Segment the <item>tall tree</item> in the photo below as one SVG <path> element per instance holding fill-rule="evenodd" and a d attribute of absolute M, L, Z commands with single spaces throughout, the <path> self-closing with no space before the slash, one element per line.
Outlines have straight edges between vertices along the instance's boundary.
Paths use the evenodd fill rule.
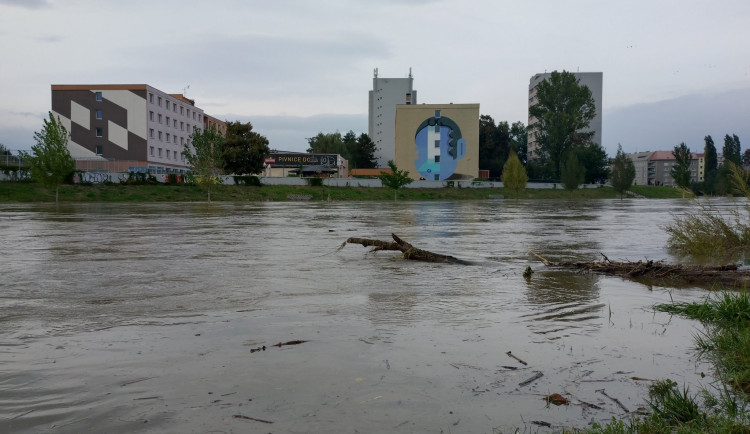
<path fill-rule="evenodd" d="M 510 146 L 516 153 L 521 163 L 525 166 L 527 162 L 527 152 L 528 132 L 526 126 L 521 122 L 519 121 L 512 124 L 510 130 Z"/>
<path fill-rule="evenodd" d="M 582 144 L 588 143 L 593 136 L 594 131 L 586 131 L 596 114 L 595 103 L 591 92 L 586 85 L 580 85 L 574 74 L 565 71 L 561 72 L 553 71 L 551 76 L 537 85 L 536 92 L 537 103 L 528 108 L 530 115 L 537 119 L 533 127 L 537 131 L 536 139 L 540 144 L 543 157 L 549 159 L 553 170 L 552 176 L 557 177 L 561 175 L 561 166 L 563 158 L 572 150 Z"/>
<path fill-rule="evenodd" d="M 222 171 L 223 163 L 223 151 L 224 139 L 212 124 L 211 127 L 202 131 L 196 129 L 191 135 L 191 142 L 185 144 L 182 154 L 186 159 L 197 184 L 206 189 L 207 193 L 208 202 L 211 203 L 211 186 L 221 182 L 220 176 Z"/>
<path fill-rule="evenodd" d="M 742 155 L 742 162 L 743 166 L 747 166 L 750 165 L 750 148 L 749 148 L 745 150 Z"/>
<path fill-rule="evenodd" d="M 684 142 L 674 148 L 673 155 L 675 157 L 676 161 L 670 170 L 670 174 L 676 185 L 681 188 L 686 189 L 690 187 L 691 176 L 690 169 L 691 160 L 692 158 L 690 150 Z"/>
<path fill-rule="evenodd" d="M 521 190 L 525 189 L 528 179 L 526 171 L 518 157 L 517 153 L 511 151 L 503 168 L 501 179 L 505 187 L 508 188 L 514 192 L 516 197 Z"/>
<path fill-rule="evenodd" d="M 712 195 L 714 193 L 716 181 L 718 173 L 718 160 L 716 148 L 712 136 L 708 135 L 704 137 L 705 146 L 704 147 L 705 164 L 704 173 L 704 187 L 705 193 Z"/>
<path fill-rule="evenodd" d="M 377 165 L 377 159 L 375 155 L 377 149 L 375 144 L 367 133 L 361 133 L 356 142 L 356 155 L 354 159 L 354 166 L 350 162 L 350 167 L 359 168 L 375 168 Z"/>
<path fill-rule="evenodd" d="M 409 172 L 405 170 L 399 170 L 393 160 L 389 160 L 388 165 L 391 170 L 391 174 L 384 171 L 378 176 L 384 186 L 394 190 L 394 201 L 396 200 L 397 190 L 413 182 L 412 178 L 409 176 Z"/>
<path fill-rule="evenodd" d="M 347 155 L 341 133 L 337 131 L 333 133 L 326 133 L 320 132 L 314 137 L 307 139 L 309 146 L 307 150 L 308 153 L 334 154 L 338 154 L 347 159 L 349 159 Z"/>
<path fill-rule="evenodd" d="M 740 143 L 739 139 L 737 135 L 732 135 L 726 134 L 724 140 L 723 154 L 724 156 L 724 162 L 731 162 L 739 166 L 741 165 L 741 154 Z"/>
<path fill-rule="evenodd" d="M 609 162 L 609 158 L 606 152 L 602 146 L 594 142 L 590 142 L 580 146 L 576 151 L 580 163 L 585 169 L 585 177 L 584 182 L 589 184 L 600 183 L 608 179 L 610 175 Z"/>
<path fill-rule="evenodd" d="M 45 119 L 42 130 L 34 133 L 36 144 L 31 147 L 32 155 L 21 151 L 20 156 L 28 162 L 32 179 L 49 188 L 55 188 L 55 203 L 59 202 L 59 185 L 66 181 L 75 171 L 75 162 L 67 148 L 69 133 L 59 119 L 49 112 L 49 119 Z"/>
<path fill-rule="evenodd" d="M 264 159 L 270 152 L 268 139 L 253 130 L 253 125 L 249 122 L 244 123 L 237 121 L 232 122 L 227 122 L 227 130 L 223 148 L 223 160 L 225 173 L 241 175 L 246 174 L 255 174 L 261 172 L 263 168 Z"/>
<path fill-rule="evenodd" d="M 631 158 L 624 153 L 620 144 L 618 144 L 618 148 L 616 156 L 613 163 L 611 178 L 611 183 L 614 189 L 623 197 L 625 191 L 629 189 L 632 184 L 636 174 L 634 164 Z"/>
<path fill-rule="evenodd" d="M 585 176 L 585 167 L 580 163 L 575 151 L 569 151 L 566 159 L 561 168 L 561 181 L 565 189 L 570 191 L 575 190 L 584 182 Z"/>
<path fill-rule="evenodd" d="M 479 123 L 479 168 L 485 170 L 489 170 L 491 178 L 496 178 L 501 176 L 503 165 L 506 160 L 509 151 L 510 133 L 510 128 L 507 122 L 501 122 L 496 125 L 494 119 L 488 115 L 481 115 Z"/>

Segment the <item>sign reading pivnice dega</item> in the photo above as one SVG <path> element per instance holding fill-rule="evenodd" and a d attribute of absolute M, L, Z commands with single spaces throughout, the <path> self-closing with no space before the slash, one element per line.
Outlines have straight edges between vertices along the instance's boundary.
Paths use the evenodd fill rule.
<path fill-rule="evenodd" d="M 295 153 L 274 153 L 269 155 L 263 160 L 272 167 L 299 167 L 300 165 L 309 166 L 316 166 L 337 167 L 337 156 L 334 154 L 317 154 Z"/>

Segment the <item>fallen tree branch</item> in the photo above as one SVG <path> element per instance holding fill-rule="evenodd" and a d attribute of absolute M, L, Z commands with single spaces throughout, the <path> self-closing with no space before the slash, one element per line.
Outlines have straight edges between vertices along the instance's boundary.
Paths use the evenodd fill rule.
<path fill-rule="evenodd" d="M 470 262 L 459 259 L 452 256 L 439 254 L 417 248 L 401 239 L 396 234 L 391 234 L 394 242 L 352 237 L 348 238 L 341 247 L 347 244 L 359 244 L 365 247 L 374 247 L 371 251 L 389 250 L 402 252 L 403 259 L 415 260 L 438 263 L 452 263 L 456 264 L 469 265 Z"/>

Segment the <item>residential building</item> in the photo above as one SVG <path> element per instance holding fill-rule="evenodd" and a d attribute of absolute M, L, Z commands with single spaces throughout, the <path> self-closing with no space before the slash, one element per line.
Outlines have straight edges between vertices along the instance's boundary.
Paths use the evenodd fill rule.
<path fill-rule="evenodd" d="M 574 72 L 572 73 L 578 80 L 579 84 L 587 86 L 591 92 L 593 97 L 596 111 L 594 118 L 589 122 L 589 128 L 585 131 L 594 131 L 592 141 L 602 146 L 602 108 L 603 86 L 603 72 Z M 528 133 L 527 158 L 530 160 L 538 157 L 539 153 L 540 144 L 537 140 L 537 132 L 534 127 L 538 120 L 529 114 L 527 124 L 530 129 Z M 551 77 L 551 73 L 537 73 L 530 78 L 529 88 L 528 107 L 530 108 L 538 102 L 536 94 L 538 85 L 545 80 Z"/>
<path fill-rule="evenodd" d="M 204 114 L 204 129 L 207 130 L 213 126 L 216 130 L 222 137 L 226 137 L 227 129 L 227 123 L 211 116 Z"/>
<path fill-rule="evenodd" d="M 156 174 L 171 173 L 184 173 L 187 169 L 187 163 L 182 153 L 193 132 L 203 130 L 205 113 L 193 101 L 179 94 L 169 94 L 146 84 L 81 84 L 75 85 L 51 85 L 52 111 L 59 118 L 70 133 L 68 147 L 73 157 L 78 160 L 126 160 L 131 162 L 129 168 Z"/>
<path fill-rule="evenodd" d="M 641 152 L 626 154 L 632 161 L 635 169 L 635 177 L 633 181 L 633 185 L 643 185 L 641 186 L 649 185 L 649 175 L 650 159 L 654 152 L 650 151 Z"/>
<path fill-rule="evenodd" d="M 647 181 L 648 185 L 653 185 L 676 186 L 670 172 L 672 167 L 676 164 L 676 159 L 672 151 L 654 151 L 649 159 L 648 172 L 648 177 Z M 701 167 L 705 166 L 704 159 L 704 154 L 691 154 L 691 163 L 690 167 L 691 177 L 691 182 L 699 182 L 703 181 L 703 176 Z"/>
<path fill-rule="evenodd" d="M 374 69 L 373 88 L 369 93 L 369 112 L 368 133 L 376 147 L 375 155 L 378 167 L 387 167 L 387 161 L 395 159 L 396 115 L 396 107 L 400 104 L 417 104 L 417 91 L 413 89 L 413 78 L 410 70 L 408 78 L 386 78 L 378 77 L 378 70 Z"/>

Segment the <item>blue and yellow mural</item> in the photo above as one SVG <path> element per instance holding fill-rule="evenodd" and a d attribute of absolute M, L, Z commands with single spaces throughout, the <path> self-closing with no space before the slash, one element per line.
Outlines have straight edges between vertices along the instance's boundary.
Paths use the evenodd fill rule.
<path fill-rule="evenodd" d="M 418 157 L 415 162 L 415 166 L 422 177 L 428 180 L 445 180 L 449 178 L 455 173 L 457 166 L 457 161 L 463 158 L 466 153 L 466 140 L 462 137 L 460 128 L 453 120 L 440 114 L 440 110 L 435 110 L 434 116 L 422 122 L 415 133 L 415 141 Z"/>
<path fill-rule="evenodd" d="M 434 181 L 472 180 L 478 176 L 478 150 L 479 104 L 429 104 L 407 105 L 397 105 L 396 114 L 395 163 L 398 167 L 407 171 L 412 179 L 422 179 Z"/>

